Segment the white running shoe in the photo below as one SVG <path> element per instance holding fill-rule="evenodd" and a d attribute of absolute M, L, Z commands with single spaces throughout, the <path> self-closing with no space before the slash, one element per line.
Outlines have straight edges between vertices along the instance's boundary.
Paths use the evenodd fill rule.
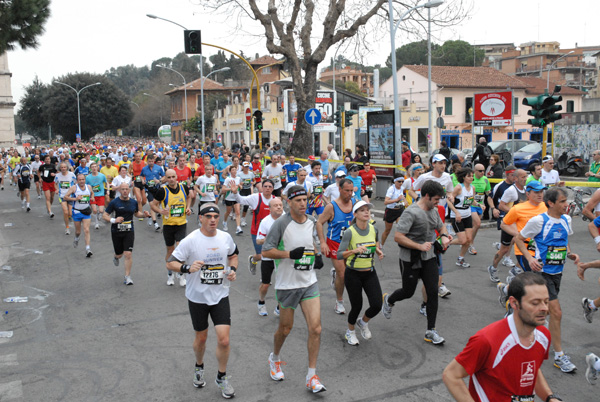
<path fill-rule="evenodd" d="M 351 331 L 348 329 L 347 328 L 345 335 L 345 339 L 347 340 L 348 344 L 353 345 L 351 346 L 359 345 L 359 341 L 357 337 L 356 338 L 356 333 L 355 331 Z"/>
<path fill-rule="evenodd" d="M 228 228 L 226 220 L 225 219 L 223 223 L 222 227 L 223 225 L 223 230 L 226 231 L 228 231 Z"/>
<path fill-rule="evenodd" d="M 515 267 L 515 264 L 509 256 L 505 256 L 502 261 L 502 265 L 509 267 Z"/>
<path fill-rule="evenodd" d="M 244 220 L 242 220 L 241 225 L 242 227 L 246 227 L 247 225 L 246 221 Z"/>
<path fill-rule="evenodd" d="M 446 287 L 444 283 L 442 283 L 438 290 L 438 293 L 439 297 L 444 298 L 450 295 L 451 295 L 451 291 Z"/>
<path fill-rule="evenodd" d="M 133 285 L 133 282 L 130 276 L 126 276 L 125 275 L 124 284 L 130 286 L 128 285 Z"/>
<path fill-rule="evenodd" d="M 424 339 L 427 342 L 433 343 L 435 345 L 441 344 L 445 342 L 445 339 L 439 335 L 435 328 L 431 330 L 427 330 Z"/>
<path fill-rule="evenodd" d="M 173 286 L 174 284 L 174 275 L 172 274 L 170 275 L 168 275 L 167 284 L 167 286 Z"/>
<path fill-rule="evenodd" d="M 273 360 L 273 354 L 272 352 L 269 356 L 268 361 L 270 368 L 270 375 L 273 380 L 277 381 L 281 381 L 285 379 L 285 375 L 281 369 L 281 365 L 286 363 L 279 361 L 277 361 L 277 362 Z"/>
<path fill-rule="evenodd" d="M 341 314 L 339 315 L 345 314 L 345 308 L 343 302 L 344 301 L 340 301 L 336 300 L 336 302 L 334 310 L 336 314 Z"/>
<path fill-rule="evenodd" d="M 261 316 L 268 316 L 267 307 L 266 309 L 266 304 L 263 303 L 263 304 L 258 303 L 257 306 L 258 310 L 258 314 Z"/>
<path fill-rule="evenodd" d="M 70 230 L 71 229 L 67 228 L 65 230 L 65 235 L 70 235 Z"/>
<path fill-rule="evenodd" d="M 240 235 L 243 234 L 243 229 L 242 231 L 241 227 L 238 226 L 236 229 L 236 235 Z"/>
<path fill-rule="evenodd" d="M 372 335 L 367 323 L 361 324 L 361 319 L 357 320 L 356 325 L 359 329 L 363 338 L 363 339 L 367 340 L 371 339 Z"/>
<path fill-rule="evenodd" d="M 461 258 L 459 257 L 456 262 L 456 265 L 463 268 L 469 268 L 470 266 L 470 264 L 466 262 L 464 258 Z"/>
<path fill-rule="evenodd" d="M 185 287 L 187 283 L 187 282 L 185 274 L 176 274 L 176 275 L 179 279 L 179 283 L 180 287 Z"/>
<path fill-rule="evenodd" d="M 101 227 L 100 226 L 97 222 L 95 225 L 95 229 L 97 230 Z"/>
<path fill-rule="evenodd" d="M 155 231 L 158 231 L 156 232 L 160 231 L 161 228 L 160 227 L 158 224 L 159 223 L 154 223 L 154 227 Z"/>

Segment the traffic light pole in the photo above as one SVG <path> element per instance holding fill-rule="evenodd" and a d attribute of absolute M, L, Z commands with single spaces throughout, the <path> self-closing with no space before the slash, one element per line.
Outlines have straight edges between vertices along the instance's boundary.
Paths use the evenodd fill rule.
<path fill-rule="evenodd" d="M 542 147 L 542 159 L 545 155 L 546 157 L 547 149 L 548 129 L 548 126 L 546 123 L 543 128 Z"/>

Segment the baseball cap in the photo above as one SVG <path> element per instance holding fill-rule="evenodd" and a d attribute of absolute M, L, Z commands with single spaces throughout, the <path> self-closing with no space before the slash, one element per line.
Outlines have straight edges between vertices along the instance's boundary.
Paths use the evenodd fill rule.
<path fill-rule="evenodd" d="M 544 186 L 538 181 L 533 180 L 529 182 L 526 187 L 526 191 L 533 191 L 537 192 L 548 189 Z"/>
<path fill-rule="evenodd" d="M 433 163 L 441 161 L 446 161 L 447 163 L 447 158 L 443 155 L 441 154 L 437 154 L 433 156 L 432 161 Z"/>
<path fill-rule="evenodd" d="M 308 158 L 308 160 L 314 161 L 315 160 L 315 156 L 313 155 L 309 155 Z"/>
<path fill-rule="evenodd" d="M 356 170 L 360 170 L 359 166 L 356 164 L 351 164 L 348 169 L 348 171 Z"/>
<path fill-rule="evenodd" d="M 366 205 L 367 207 L 368 205 L 369 210 L 372 210 L 373 208 L 373 204 L 369 203 L 368 203 L 365 201 L 361 200 L 356 203 L 355 204 L 353 208 L 353 214 L 355 214 L 358 209 Z"/>
<path fill-rule="evenodd" d="M 542 162 L 552 161 L 553 159 L 554 158 L 550 155 L 546 155 L 542 160 Z"/>
<path fill-rule="evenodd" d="M 346 177 L 346 174 L 341 170 L 340 170 L 336 172 L 335 175 L 336 179 L 338 177 Z"/>
<path fill-rule="evenodd" d="M 245 166 L 250 166 L 250 163 L 246 161 L 245 160 L 242 164 L 242 166 L 247 167 Z"/>

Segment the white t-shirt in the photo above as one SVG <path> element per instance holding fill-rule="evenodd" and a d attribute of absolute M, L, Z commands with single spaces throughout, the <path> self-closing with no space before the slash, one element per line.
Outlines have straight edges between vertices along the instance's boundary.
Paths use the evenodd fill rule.
<path fill-rule="evenodd" d="M 309 194 L 313 192 L 313 188 L 311 183 L 307 180 L 305 180 L 303 184 L 298 184 L 297 181 L 288 183 L 282 192 L 282 195 L 286 195 L 287 196 L 289 189 L 294 186 L 303 186 L 305 189 Z"/>
<path fill-rule="evenodd" d="M 236 178 L 231 177 L 227 177 L 224 182 L 224 187 L 231 187 L 233 183 L 234 184 L 238 186 L 239 186 L 241 181 L 240 177 L 234 177 Z M 225 200 L 230 201 L 236 201 L 236 196 L 231 191 L 227 191 L 226 194 Z"/>
<path fill-rule="evenodd" d="M 267 178 L 271 176 L 274 183 L 274 189 L 276 190 L 281 188 L 282 186 L 281 182 L 282 168 L 281 164 L 278 164 L 277 167 L 273 167 L 273 164 L 271 163 L 264 168 L 262 176 L 263 178 Z"/>
<path fill-rule="evenodd" d="M 63 198 L 71 186 L 75 185 L 76 181 L 76 178 L 73 172 L 68 172 L 64 175 L 59 171 L 55 176 L 54 181 L 57 183 L 59 191 L 59 198 Z"/>
<path fill-rule="evenodd" d="M 386 192 L 386 197 L 388 197 L 392 200 L 394 200 L 401 196 L 400 195 L 404 194 L 404 191 L 402 187 L 399 190 L 395 185 L 391 185 Z M 402 204 L 402 201 L 398 203 L 391 203 L 386 205 L 386 208 L 393 209 L 399 204 Z M 404 182 L 403 185 L 404 187 Z"/>
<path fill-rule="evenodd" d="M 186 296 L 190 301 L 201 304 L 214 305 L 218 304 L 221 299 L 229 295 L 229 288 L 222 286 L 224 271 L 229 270 L 228 257 L 233 255 L 237 247 L 232 238 L 228 233 L 218 230 L 215 236 L 209 237 L 204 235 L 200 229 L 196 229 L 181 241 L 172 254 L 174 258 L 189 265 L 196 261 L 204 261 L 203 269 L 193 273 L 187 274 Z"/>
<path fill-rule="evenodd" d="M 451 178 L 449 174 L 445 172 L 439 178 L 432 175 L 432 171 L 419 176 L 413 184 L 413 190 L 421 190 L 423 183 L 428 180 L 432 180 L 440 183 L 445 190 L 447 194 L 452 193 L 454 186 Z M 439 204 L 446 207 L 446 197 L 440 200 Z"/>
<path fill-rule="evenodd" d="M 523 237 L 527 238 L 531 238 L 535 236 L 541 232 L 543 228 L 543 224 L 544 220 L 542 214 L 540 214 L 531 218 L 520 232 Z M 561 224 L 567 231 L 568 235 L 573 235 L 572 224 L 572 218 L 568 215 L 561 215 L 567 219 L 568 226 L 566 228 L 563 220 L 554 218 L 548 215 L 549 219 L 549 223 L 554 224 Z"/>
<path fill-rule="evenodd" d="M 209 178 L 205 175 L 201 175 L 197 180 L 195 184 L 200 188 L 200 192 L 207 194 L 200 197 L 200 201 L 207 202 L 205 201 L 213 202 L 216 200 L 214 192 L 217 188 L 217 178 L 214 174 Z"/>
<path fill-rule="evenodd" d="M 339 187 L 336 182 L 335 184 L 330 185 L 325 189 L 324 196 L 330 199 L 330 202 L 332 202 L 337 199 L 338 199 L 340 195 Z"/>
<path fill-rule="evenodd" d="M 127 183 L 131 189 L 131 184 L 132 180 L 130 176 L 125 176 L 125 178 L 124 179 L 121 175 L 117 175 L 111 182 L 111 186 L 115 188 L 115 198 L 119 198 L 121 195 L 120 191 L 118 189 L 122 183 Z M 131 190 L 130 192 L 130 197 L 131 195 Z"/>
<path fill-rule="evenodd" d="M 266 239 L 267 236 L 270 231 L 271 227 L 275 221 L 275 219 L 273 219 L 271 215 L 269 215 L 261 221 L 258 230 L 256 237 L 257 240 L 264 239 Z M 264 261 L 272 261 L 272 259 L 263 256 L 262 259 Z"/>
<path fill-rule="evenodd" d="M 508 187 L 505 191 L 500 199 L 500 201 L 502 201 L 508 204 L 512 202 L 516 202 L 520 198 L 518 193 L 522 194 L 526 193 L 524 188 L 522 191 L 517 188 L 516 185 L 511 185 L 513 186 Z"/>
<path fill-rule="evenodd" d="M 38 174 L 39 169 L 42 164 L 42 163 L 38 161 L 34 161 L 30 164 L 34 175 L 38 175 L 39 173 Z"/>
<path fill-rule="evenodd" d="M 556 185 L 560 182 L 559 173 L 555 170 L 554 169 L 549 172 L 547 172 L 543 169 L 542 168 L 541 183 L 545 186 L 554 186 Z"/>

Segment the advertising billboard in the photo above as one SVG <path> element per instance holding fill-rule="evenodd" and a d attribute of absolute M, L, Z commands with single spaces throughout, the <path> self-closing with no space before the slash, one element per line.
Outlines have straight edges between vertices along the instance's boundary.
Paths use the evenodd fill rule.
<path fill-rule="evenodd" d="M 502 92 L 484 93 L 474 94 L 474 104 L 473 117 L 475 126 L 492 126 L 496 127 L 503 126 L 511 126 L 513 117 L 512 92 L 510 91 L 504 91 Z"/>
<path fill-rule="evenodd" d="M 395 146 L 394 123 L 394 110 L 388 110 L 386 111 L 378 111 L 368 112 L 366 118 L 369 153 L 370 162 L 374 164 L 395 165 Z M 389 177 L 393 177 L 394 172 L 394 168 L 374 167 L 377 176 Z"/>
<path fill-rule="evenodd" d="M 334 124 L 334 112 L 336 104 L 335 99 L 335 92 L 328 90 L 317 90 L 314 107 L 320 111 L 322 118 L 320 122 L 314 126 L 314 132 L 335 132 L 336 128 Z M 296 127 L 297 117 L 298 110 L 293 90 L 284 90 L 284 127 L 286 132 L 294 132 Z"/>

